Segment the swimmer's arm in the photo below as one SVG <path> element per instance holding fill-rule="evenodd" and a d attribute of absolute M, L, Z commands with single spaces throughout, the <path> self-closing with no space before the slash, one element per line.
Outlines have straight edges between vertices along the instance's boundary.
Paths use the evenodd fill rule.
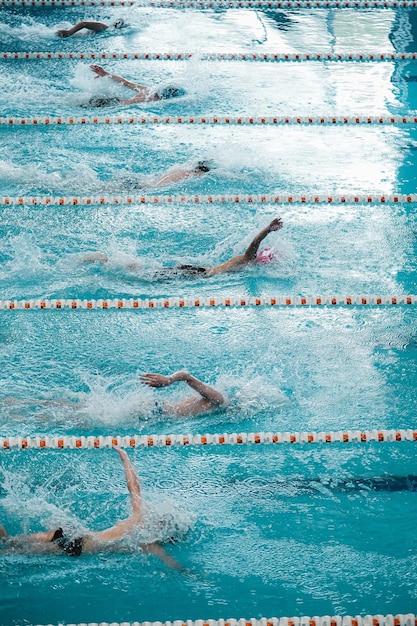
<path fill-rule="evenodd" d="M 166 552 L 160 544 L 155 543 L 142 546 L 143 551 L 158 557 L 159 559 L 169 567 L 181 571 L 186 571 L 186 568 L 183 566 Z"/>
<path fill-rule="evenodd" d="M 283 226 L 281 218 L 275 218 L 270 224 L 259 232 L 249 245 L 244 255 L 247 260 L 247 262 L 251 262 L 255 260 L 260 244 L 270 232 L 280 230 Z"/>
<path fill-rule="evenodd" d="M 211 268 L 206 269 L 205 275 L 211 276 L 236 270 L 248 264 L 248 260 L 245 254 L 241 254 L 243 255 L 238 255 L 218 266 Z"/>
<path fill-rule="evenodd" d="M 58 30 L 56 33 L 57 36 L 66 38 L 85 28 L 94 32 L 100 32 L 107 29 L 108 27 L 106 24 L 99 22 L 81 21 L 74 26 L 67 30 Z"/>
<path fill-rule="evenodd" d="M 140 521 L 142 514 L 142 505 L 141 490 L 138 477 L 136 472 L 125 450 L 121 449 L 117 446 L 113 446 L 118 453 L 124 466 L 127 486 L 129 491 L 133 510 L 136 521 Z"/>
<path fill-rule="evenodd" d="M 145 86 L 128 81 L 122 77 L 108 72 L 100 66 L 96 65 L 91 65 L 90 67 L 93 72 L 97 74 L 96 78 L 99 77 L 108 77 L 114 81 L 126 87 L 136 91 L 140 92 L 149 93 L 149 88 Z"/>
<path fill-rule="evenodd" d="M 187 372 L 183 371 L 179 371 L 169 376 L 165 376 L 160 374 L 156 374 L 148 373 L 141 376 L 141 382 L 151 387 L 162 387 L 169 386 L 177 382 L 186 382 L 190 387 L 196 391 L 205 399 L 209 401 L 211 405 L 221 405 L 225 403 L 225 399 L 222 394 L 215 389 L 204 383 Z"/>
<path fill-rule="evenodd" d="M 281 218 L 275 218 L 270 224 L 259 232 L 249 245 L 244 254 L 236 256 L 222 264 L 206 270 L 206 275 L 211 276 L 239 269 L 252 262 L 255 261 L 260 244 L 270 232 L 281 229 L 283 225 Z"/>

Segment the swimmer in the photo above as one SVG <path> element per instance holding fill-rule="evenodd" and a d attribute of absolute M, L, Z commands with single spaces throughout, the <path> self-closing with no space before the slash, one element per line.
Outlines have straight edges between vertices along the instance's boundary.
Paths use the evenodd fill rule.
<path fill-rule="evenodd" d="M 282 218 L 275 218 L 263 229 L 259 232 L 249 245 L 244 253 L 236 256 L 221 264 L 212 268 L 208 268 L 191 265 L 181 265 L 169 268 L 161 268 L 155 272 L 155 277 L 160 278 L 176 276 L 191 277 L 201 276 L 202 277 L 210 277 L 219 274 L 241 270 L 248 265 L 257 263 L 264 264 L 274 261 L 277 252 L 270 248 L 266 248 L 259 250 L 260 245 L 269 233 L 280 230 L 283 226 Z M 96 262 L 107 263 L 109 259 L 106 254 L 100 252 L 96 252 L 85 255 L 82 259 L 82 262 Z M 130 263 L 128 269 L 135 271 L 140 271 L 141 267 L 139 263 Z"/>
<path fill-rule="evenodd" d="M 118 453 L 123 463 L 127 485 L 130 495 L 132 513 L 128 518 L 118 522 L 113 526 L 101 531 L 88 530 L 79 537 L 70 532 L 60 528 L 45 532 L 40 532 L 28 535 L 9 536 L 4 527 L 0 525 L 0 536 L 8 552 L 13 552 L 33 554 L 39 553 L 50 554 L 63 554 L 74 557 L 86 553 L 95 553 L 103 551 L 112 551 L 112 543 L 127 537 L 143 526 L 143 503 L 140 484 L 137 474 L 125 450 L 113 446 Z M 182 566 L 166 552 L 160 543 L 139 544 L 143 552 L 152 554 L 159 557 L 169 567 L 180 570 L 185 570 Z M 113 546 L 113 551 L 117 551 L 117 546 Z"/>
<path fill-rule="evenodd" d="M 150 188 L 164 186 L 174 184 L 190 177 L 199 177 L 211 171 L 213 167 L 209 160 L 201 160 L 191 167 L 180 167 L 172 170 L 166 173 L 159 178 L 155 180 L 141 185 L 142 188 Z"/>
<path fill-rule="evenodd" d="M 87 21 L 82 21 L 78 23 L 74 26 L 67 30 L 64 29 L 56 31 L 56 35 L 60 37 L 65 38 L 69 37 L 81 30 L 85 29 L 90 32 L 87 34 L 93 34 L 101 32 L 110 29 L 110 28 L 119 29 L 126 25 L 123 19 L 117 19 L 114 23 L 110 24 L 106 24 L 101 22 Z"/>
<path fill-rule="evenodd" d="M 116 82 L 136 92 L 136 95 L 131 98 L 123 100 L 118 98 L 94 97 L 89 100 L 89 105 L 97 107 L 109 105 L 113 105 L 118 103 L 126 105 L 148 102 L 163 100 L 169 99 L 185 95 L 185 90 L 179 87 L 169 85 L 155 89 L 142 85 L 131 82 L 119 76 L 106 71 L 105 69 L 98 65 L 90 65 L 92 71 L 96 74 L 96 78 L 107 77 Z"/>
<path fill-rule="evenodd" d="M 160 388 L 169 386 L 177 382 L 186 382 L 193 390 L 197 391 L 200 397 L 193 397 L 177 402 L 167 402 L 162 404 L 156 403 L 156 411 L 160 414 L 165 414 L 174 415 L 178 417 L 193 417 L 210 411 L 226 404 L 226 400 L 222 394 L 185 371 L 179 371 L 168 376 L 156 373 L 149 373 L 143 374 L 140 378 L 141 382 L 149 387 Z"/>
<path fill-rule="evenodd" d="M 147 373 L 140 376 L 141 383 L 149 387 L 160 388 L 169 386 L 177 382 L 183 382 L 187 383 L 189 387 L 198 393 L 200 397 L 192 397 L 176 402 L 166 402 L 162 403 L 156 402 L 151 413 L 156 417 L 164 416 L 187 417 L 194 417 L 226 405 L 227 401 L 225 397 L 215 389 L 204 383 L 186 371 L 178 371 L 168 376 L 152 373 Z M 77 402 L 63 400 L 45 399 L 25 399 L 21 400 L 13 397 L 6 397 L 3 402 L 6 406 L 21 405 L 55 407 L 67 407 L 75 410 L 79 410 L 85 407 L 86 403 L 81 401 Z M 136 415 L 141 415 L 140 406 L 133 413 Z"/>
<path fill-rule="evenodd" d="M 211 161 L 205 160 L 200 160 L 192 165 L 185 165 L 174 168 L 164 174 L 158 178 L 148 181 L 141 181 L 133 179 L 129 177 L 119 179 L 120 186 L 124 189 L 128 188 L 129 190 L 140 189 L 145 189 L 171 185 L 192 177 L 200 177 L 210 172 L 213 168 Z"/>

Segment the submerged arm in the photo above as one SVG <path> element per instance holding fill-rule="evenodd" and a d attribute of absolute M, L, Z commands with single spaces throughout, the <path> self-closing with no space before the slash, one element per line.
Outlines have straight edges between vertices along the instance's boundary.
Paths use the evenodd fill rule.
<path fill-rule="evenodd" d="M 160 544 L 156 543 L 146 545 L 142 546 L 143 551 L 151 554 L 158 557 L 164 563 L 171 568 L 176 569 L 181 571 L 185 571 L 185 568 L 181 564 L 168 554 Z"/>

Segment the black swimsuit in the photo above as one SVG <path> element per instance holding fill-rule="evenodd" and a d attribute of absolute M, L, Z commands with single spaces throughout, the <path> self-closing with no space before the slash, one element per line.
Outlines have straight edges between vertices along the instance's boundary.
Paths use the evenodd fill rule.
<path fill-rule="evenodd" d="M 79 556 L 82 554 L 84 539 L 83 537 L 79 537 L 72 539 L 65 535 L 62 528 L 58 528 L 54 533 L 51 542 L 55 542 L 58 547 L 66 554 L 70 556 Z"/>
<path fill-rule="evenodd" d="M 120 99 L 116 97 L 97 96 L 93 96 L 88 102 L 88 106 L 97 107 L 95 108 L 110 106 L 114 106 L 120 103 Z"/>
<path fill-rule="evenodd" d="M 206 268 L 192 265 L 181 265 L 173 267 L 166 267 L 155 271 L 155 278 L 166 278 L 178 276 L 179 277 L 194 277 L 206 274 Z"/>

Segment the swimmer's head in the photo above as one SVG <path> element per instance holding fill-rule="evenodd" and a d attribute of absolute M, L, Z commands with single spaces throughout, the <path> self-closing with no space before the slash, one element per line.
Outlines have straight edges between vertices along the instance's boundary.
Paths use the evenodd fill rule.
<path fill-rule="evenodd" d="M 268 264 L 272 262 L 276 259 L 277 255 L 277 250 L 275 250 L 269 247 L 266 247 L 258 251 L 256 258 L 256 262 L 260 264 Z"/>
<path fill-rule="evenodd" d="M 205 173 L 209 172 L 212 168 L 210 162 L 206 160 L 201 160 L 203 161 L 198 161 L 194 169 L 194 172 L 199 174 L 201 173 Z"/>
<path fill-rule="evenodd" d="M 118 19 L 113 23 L 113 27 L 116 29 L 117 29 L 121 28 L 125 26 L 125 21 L 122 19 Z"/>
<path fill-rule="evenodd" d="M 156 93 L 159 99 L 169 99 L 184 96 L 186 92 L 183 88 L 179 87 L 171 86 L 167 86 L 157 90 Z"/>

